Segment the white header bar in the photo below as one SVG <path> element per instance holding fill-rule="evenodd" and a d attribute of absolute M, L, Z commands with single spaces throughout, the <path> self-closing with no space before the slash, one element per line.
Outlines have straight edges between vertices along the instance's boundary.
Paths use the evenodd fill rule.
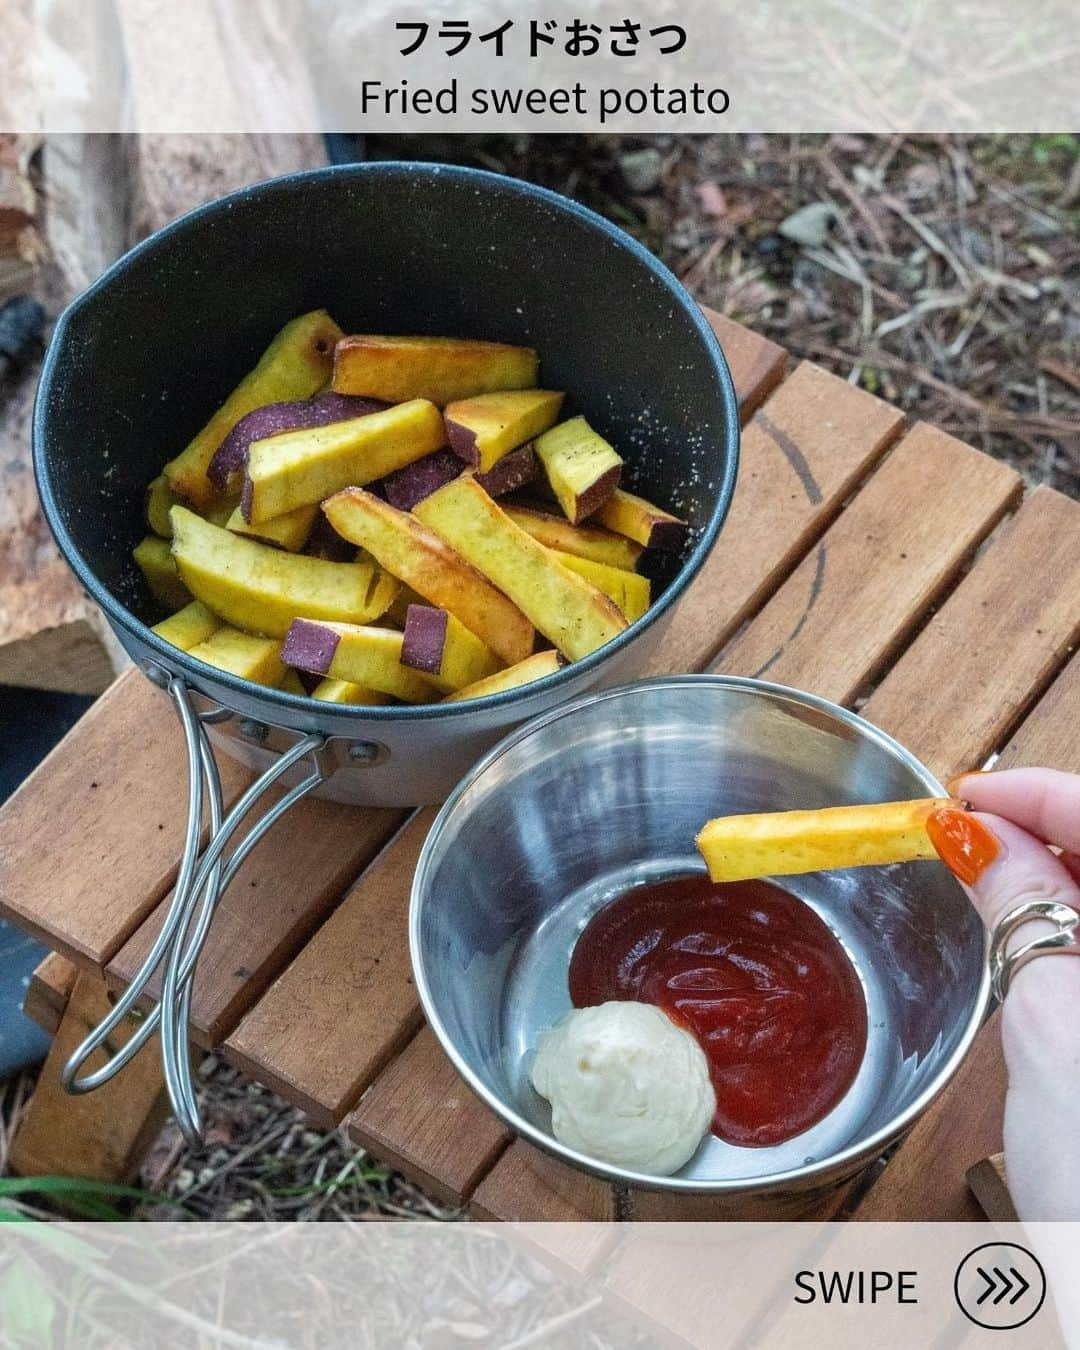
<path fill-rule="evenodd" d="M 31 132 L 532 131 L 536 132 L 895 131 L 1061 131 L 1080 123 L 1080 7 L 1072 0 L 986 0 L 960 6 L 915 0 L 652 0 L 635 8 L 624 0 L 542 0 L 534 5 L 515 0 L 431 0 L 426 4 L 386 0 L 5 0 L 0 51 L 0 129 Z"/>

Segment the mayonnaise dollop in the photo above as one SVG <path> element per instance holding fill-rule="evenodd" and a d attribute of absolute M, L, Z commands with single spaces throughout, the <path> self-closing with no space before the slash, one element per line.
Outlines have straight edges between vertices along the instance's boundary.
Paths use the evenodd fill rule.
<path fill-rule="evenodd" d="M 614 1001 L 572 1011 L 538 1039 L 532 1074 L 533 1087 L 552 1104 L 552 1132 L 560 1142 L 591 1157 L 637 1171 L 666 1176 L 678 1170 L 692 1156 L 710 1125 L 716 1105 L 705 1056 L 696 1040 L 658 1008 L 643 1003 Z"/>

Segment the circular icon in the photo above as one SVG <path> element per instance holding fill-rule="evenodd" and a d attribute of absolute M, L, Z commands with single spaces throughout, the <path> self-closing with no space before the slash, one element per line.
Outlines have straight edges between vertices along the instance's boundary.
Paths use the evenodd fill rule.
<path fill-rule="evenodd" d="M 959 1264 L 954 1282 L 954 1292 L 958 1305 L 971 1322 L 986 1329 L 1014 1329 L 1028 1323 L 1042 1307 L 1046 1293 L 1046 1280 L 1043 1268 L 1032 1252 L 1020 1245 L 1006 1242 L 984 1244 L 972 1250 Z"/>

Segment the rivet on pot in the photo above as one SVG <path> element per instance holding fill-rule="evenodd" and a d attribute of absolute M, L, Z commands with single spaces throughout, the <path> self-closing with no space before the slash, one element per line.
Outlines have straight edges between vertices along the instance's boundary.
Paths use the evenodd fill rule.
<path fill-rule="evenodd" d="M 250 718 L 242 718 L 238 725 L 238 731 L 240 735 L 249 740 L 261 743 L 267 739 L 269 732 L 267 725 Z"/>
<path fill-rule="evenodd" d="M 348 751 L 349 759 L 360 766 L 372 766 L 387 756 L 388 752 L 385 746 L 372 742 L 358 742 L 350 745 Z"/>

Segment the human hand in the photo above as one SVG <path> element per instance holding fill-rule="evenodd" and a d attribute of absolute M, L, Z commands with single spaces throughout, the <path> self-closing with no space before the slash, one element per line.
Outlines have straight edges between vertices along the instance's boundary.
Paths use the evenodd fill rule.
<path fill-rule="evenodd" d="M 1002 1037 L 1009 1078 L 1004 1128 L 1006 1167 L 1011 1194 L 1021 1219 L 1031 1220 L 1080 1220 L 1080 955 L 1041 955 L 1014 972 L 1002 1012 Z M 1019 905 L 1031 900 L 1054 900 L 1080 912 L 1080 776 L 1047 769 L 1026 768 L 964 775 L 949 785 L 953 793 L 975 808 L 971 813 L 949 810 L 938 813 L 928 828 L 938 853 L 963 884 L 989 931 Z M 1024 925 L 1012 938 L 1010 950 L 1054 926 L 1037 919 Z M 1062 849 L 1059 857 L 1049 850 L 1050 843 Z"/>

